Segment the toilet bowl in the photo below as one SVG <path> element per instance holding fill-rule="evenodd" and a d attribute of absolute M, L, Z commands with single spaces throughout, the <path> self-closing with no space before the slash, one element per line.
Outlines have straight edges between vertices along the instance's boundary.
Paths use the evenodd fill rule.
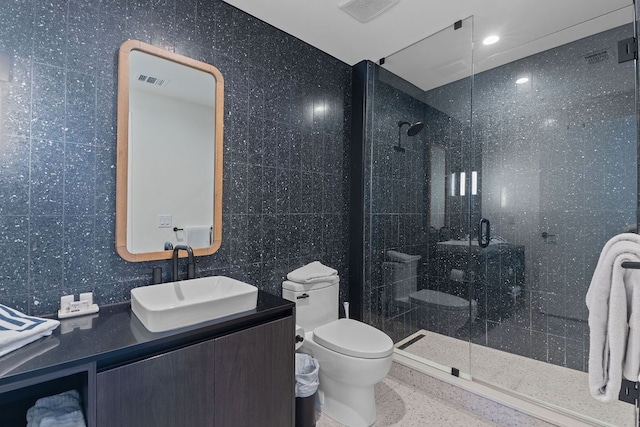
<path fill-rule="evenodd" d="M 417 308 L 417 314 L 418 324 L 434 325 L 437 332 L 450 336 L 452 336 L 471 319 L 475 319 L 477 314 L 477 303 L 474 299 L 470 301 L 463 298 L 453 295 L 438 291 L 423 289 L 409 295 L 409 299 Z"/>
<path fill-rule="evenodd" d="M 397 251 L 387 251 L 387 257 L 390 261 L 384 262 L 384 266 L 390 273 L 389 277 L 393 291 L 394 303 L 416 306 L 418 325 L 431 330 L 451 336 L 455 335 L 458 330 L 470 321 L 474 321 L 477 314 L 477 301 L 469 300 L 444 292 L 427 289 L 417 290 L 417 267 L 421 256 L 405 254 Z"/>
<path fill-rule="evenodd" d="M 390 369 L 393 361 L 393 341 L 385 334 L 376 328 L 352 319 L 338 319 L 338 277 L 325 282 L 309 284 L 301 284 L 289 281 L 283 282 L 282 288 L 283 298 L 296 302 L 296 323 L 305 329 L 305 339 L 300 350 L 315 357 L 319 363 L 319 399 L 321 412 L 343 425 L 350 427 L 370 426 L 376 421 L 374 386 L 386 376 Z"/>

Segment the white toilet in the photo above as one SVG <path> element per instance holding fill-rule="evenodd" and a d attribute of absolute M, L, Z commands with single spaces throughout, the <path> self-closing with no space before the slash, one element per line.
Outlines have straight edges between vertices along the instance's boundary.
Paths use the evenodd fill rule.
<path fill-rule="evenodd" d="M 305 338 L 300 351 L 311 355 L 319 361 L 319 398 L 321 411 L 339 423 L 348 427 L 372 426 L 376 419 L 374 386 L 386 376 L 391 367 L 393 359 L 393 343 L 389 336 L 374 327 L 352 319 L 338 319 L 338 303 L 339 281 L 338 276 L 333 276 L 325 282 L 309 284 L 303 284 L 287 281 L 282 284 L 282 297 L 296 303 L 296 323 L 305 330 Z"/>

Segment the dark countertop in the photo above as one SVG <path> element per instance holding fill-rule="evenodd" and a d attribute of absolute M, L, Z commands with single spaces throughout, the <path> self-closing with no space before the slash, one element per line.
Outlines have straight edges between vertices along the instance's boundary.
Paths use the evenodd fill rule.
<path fill-rule="evenodd" d="M 259 290 L 256 309 L 179 329 L 158 333 L 150 333 L 130 310 L 130 302 L 101 307 L 98 313 L 60 320 L 61 324 L 51 335 L 5 355 L 0 358 L 0 385 L 6 384 L 62 369 L 89 363 L 96 362 L 98 370 L 186 345 L 208 339 L 270 320 L 293 315 L 294 303 Z M 294 334 L 292 330 L 292 352 Z"/>

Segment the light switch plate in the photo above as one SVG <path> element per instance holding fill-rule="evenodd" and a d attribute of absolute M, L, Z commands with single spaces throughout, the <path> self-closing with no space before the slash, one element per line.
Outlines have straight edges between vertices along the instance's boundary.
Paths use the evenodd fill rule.
<path fill-rule="evenodd" d="M 158 227 L 161 228 L 170 228 L 172 225 L 172 215 L 170 214 L 159 214 L 158 217 Z"/>

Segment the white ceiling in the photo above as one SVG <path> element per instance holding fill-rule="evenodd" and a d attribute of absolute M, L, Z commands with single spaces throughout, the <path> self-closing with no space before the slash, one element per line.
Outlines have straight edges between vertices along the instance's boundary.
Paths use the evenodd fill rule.
<path fill-rule="evenodd" d="M 286 32 L 351 65 L 366 59 L 376 62 L 383 57 L 394 59 L 391 55 L 433 34 L 444 31 L 428 41 L 428 53 L 404 54 L 405 60 L 392 64 L 388 61 L 385 67 L 426 91 L 470 74 L 471 62 L 475 73 L 480 72 L 631 21 L 633 17 L 633 6 L 630 0 L 403 0 L 367 23 L 361 23 L 337 7 L 345 0 L 223 0 L 228 3 Z M 451 26 L 457 21 L 472 16 L 473 28 L 469 25 L 455 35 Z M 498 34 L 502 39 L 493 46 L 484 46 L 480 41 L 490 34 Z M 474 47 L 472 62 L 470 46 L 472 42 Z M 411 63 L 410 58 L 420 58 Z"/>

